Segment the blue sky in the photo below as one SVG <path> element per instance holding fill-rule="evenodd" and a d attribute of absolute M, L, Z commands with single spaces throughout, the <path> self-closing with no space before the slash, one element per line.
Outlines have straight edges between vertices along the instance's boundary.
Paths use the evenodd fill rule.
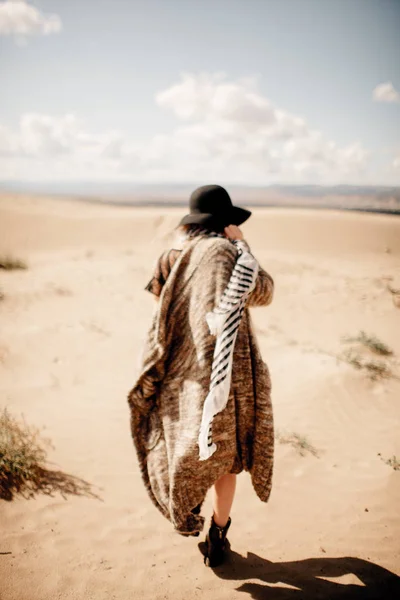
<path fill-rule="evenodd" d="M 226 183 L 262 184 L 275 183 L 345 183 L 400 184 L 400 4 L 399 0 L 89 0 L 39 0 L 32 2 L 0 0 L 0 68 L 2 93 L 0 109 L 0 179 L 27 180 L 113 180 L 190 182 L 214 179 Z"/>

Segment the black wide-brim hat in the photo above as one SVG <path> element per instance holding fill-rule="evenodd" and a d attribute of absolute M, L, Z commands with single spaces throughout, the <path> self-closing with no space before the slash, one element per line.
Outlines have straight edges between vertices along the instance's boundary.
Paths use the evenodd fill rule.
<path fill-rule="evenodd" d="M 251 215 L 251 211 L 240 207 L 234 206 L 228 193 L 224 188 L 218 185 L 208 185 L 197 188 L 191 195 L 189 203 L 190 209 L 190 213 L 184 216 L 178 225 L 194 224 L 198 224 L 215 231 L 223 231 L 224 228 L 232 224 L 239 225 L 246 221 Z"/>

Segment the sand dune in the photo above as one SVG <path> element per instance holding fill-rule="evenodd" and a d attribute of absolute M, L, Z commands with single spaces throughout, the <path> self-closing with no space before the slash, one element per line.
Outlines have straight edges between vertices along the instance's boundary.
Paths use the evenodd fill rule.
<path fill-rule="evenodd" d="M 257 208 L 243 230 L 257 259 L 274 277 L 277 291 L 272 306 L 252 311 L 262 353 L 271 370 L 276 425 L 281 441 L 277 442 L 274 485 L 270 502 L 265 506 L 255 496 L 246 473 L 239 477 L 230 533 L 232 553 L 227 564 L 214 572 L 203 565 L 197 539 L 179 537 L 149 502 L 140 478 L 130 434 L 126 395 L 134 379 L 140 348 L 155 304 L 144 289 L 159 252 L 171 243 L 171 231 L 184 211 L 177 209 L 114 208 L 25 196 L 0 197 L 0 254 L 9 253 L 28 261 L 27 271 L 0 272 L 0 289 L 5 297 L 0 303 L 0 370 L 1 404 L 41 428 L 55 445 L 49 453 L 50 467 L 71 476 L 55 478 L 53 495 L 38 494 L 35 498 L 0 502 L 0 596 L 2 600 L 107 599 L 239 599 L 394 598 L 395 575 L 400 575 L 400 473 L 385 462 L 394 455 L 400 460 L 400 379 L 371 382 L 364 373 L 335 358 L 347 346 L 340 339 L 363 330 L 376 335 L 391 347 L 395 355 L 387 360 L 395 374 L 400 377 L 400 311 L 387 287 L 400 288 L 400 218 L 384 215 Z M 294 432 L 304 439 L 297 448 L 283 440 Z M 204 515 L 209 519 L 211 501 L 207 500 Z"/>

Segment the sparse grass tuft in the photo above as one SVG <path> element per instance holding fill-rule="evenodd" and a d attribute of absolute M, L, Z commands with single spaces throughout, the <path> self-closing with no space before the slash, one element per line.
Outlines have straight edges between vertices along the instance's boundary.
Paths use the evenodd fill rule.
<path fill-rule="evenodd" d="M 400 470 L 400 461 L 394 454 L 392 457 L 384 461 L 387 465 L 393 468 L 393 470 L 397 471 Z"/>
<path fill-rule="evenodd" d="M 400 289 L 398 288 L 393 288 L 388 282 L 387 286 L 387 290 L 393 295 L 400 295 Z"/>
<path fill-rule="evenodd" d="M 5 408 L 0 414 L 0 498 L 12 497 L 13 493 L 37 487 L 42 476 L 47 453 L 45 447 L 51 447 L 50 441 L 42 437 L 38 429 L 27 425 L 24 420 L 19 421 L 9 413 Z"/>
<path fill-rule="evenodd" d="M 7 255 L 3 256 L 0 256 L 0 269 L 7 270 L 23 270 L 27 269 L 27 265 L 23 260 Z"/>
<path fill-rule="evenodd" d="M 292 446 L 302 457 L 309 453 L 316 457 L 320 456 L 319 455 L 317 449 L 309 442 L 305 436 L 294 432 L 290 433 L 285 433 L 277 431 L 275 436 L 277 441 L 282 444 L 288 444 Z"/>
<path fill-rule="evenodd" d="M 361 332 L 355 337 L 347 337 L 343 338 L 343 342 L 358 343 L 362 345 L 370 350 L 376 354 L 383 356 L 389 356 L 393 355 L 393 351 L 385 344 L 374 335 L 369 335 L 363 331 L 359 331 Z"/>
<path fill-rule="evenodd" d="M 365 371 L 370 380 L 374 381 L 396 377 L 391 368 L 390 362 L 376 359 L 371 357 L 371 353 L 387 358 L 393 357 L 393 351 L 387 345 L 374 335 L 368 334 L 361 330 L 358 335 L 354 337 L 345 337 L 341 340 L 346 343 L 357 343 L 356 347 L 353 346 L 336 358 L 349 364 L 358 370 Z"/>
<path fill-rule="evenodd" d="M 395 307 L 400 308 L 400 289 L 398 288 L 393 288 L 388 282 L 387 287 L 387 288 L 390 293 L 391 294 L 393 303 Z"/>
<path fill-rule="evenodd" d="M 378 453 L 378 455 L 383 462 L 387 465 L 391 467 L 396 471 L 400 470 L 400 461 L 394 454 L 391 458 L 387 459 L 386 459 L 382 457 L 381 453 Z"/>
<path fill-rule="evenodd" d="M 369 378 L 373 381 L 388 379 L 394 376 L 393 372 L 385 362 L 376 360 L 364 359 L 353 350 L 349 350 L 342 355 L 342 360 L 343 360 L 358 370 L 362 370 L 366 372 Z"/>
<path fill-rule="evenodd" d="M 73 294 L 71 290 L 65 287 L 59 286 L 57 286 L 53 288 L 55 294 L 59 296 L 63 296 L 67 297 L 68 296 L 72 296 Z"/>

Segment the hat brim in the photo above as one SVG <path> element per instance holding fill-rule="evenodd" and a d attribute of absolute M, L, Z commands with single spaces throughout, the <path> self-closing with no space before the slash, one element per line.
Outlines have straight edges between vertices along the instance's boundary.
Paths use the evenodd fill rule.
<path fill-rule="evenodd" d="M 222 223 L 215 215 L 208 213 L 190 213 L 184 216 L 179 223 L 179 225 L 194 224 L 199 224 L 204 226 L 213 230 L 223 229 L 223 227 L 232 224 L 239 226 L 247 220 L 252 215 L 251 211 L 240 207 L 233 206 L 229 213 L 229 214 L 224 217 Z"/>
<path fill-rule="evenodd" d="M 212 229 L 218 228 L 220 226 L 213 215 L 209 213 L 189 213 L 183 217 L 179 223 L 179 225 L 196 224 L 202 225 L 205 227 Z"/>
<path fill-rule="evenodd" d="M 240 207 L 233 206 L 231 216 L 232 214 L 232 219 L 230 224 L 239 225 L 240 225 L 246 221 L 251 215 L 251 211 Z"/>

